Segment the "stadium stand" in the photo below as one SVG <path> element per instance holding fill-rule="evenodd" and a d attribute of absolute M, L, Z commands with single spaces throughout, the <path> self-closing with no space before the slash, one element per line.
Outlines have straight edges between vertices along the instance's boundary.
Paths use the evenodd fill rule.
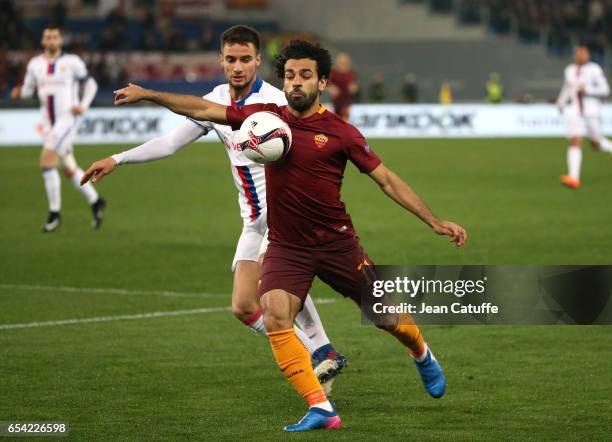
<path fill-rule="evenodd" d="M 6 105 L 8 91 L 23 75 L 25 63 L 37 49 L 42 27 L 51 21 L 62 24 L 66 31 L 66 49 L 81 54 L 100 84 L 97 103 L 109 103 L 113 90 L 128 79 L 163 89 L 196 93 L 208 90 L 223 79 L 216 57 L 219 34 L 227 27 L 238 22 L 254 25 L 264 36 L 263 54 L 269 60 L 281 43 L 297 35 L 319 38 L 337 51 L 342 50 L 352 53 L 361 84 L 368 84 L 376 74 L 384 76 L 386 101 L 399 101 L 407 72 L 416 74 L 420 101 L 436 101 L 440 83 L 449 79 L 456 101 L 481 101 L 485 99 L 485 84 L 490 72 L 499 72 L 504 79 L 506 99 L 523 101 L 527 96 L 549 101 L 558 91 L 561 71 L 570 56 L 571 46 L 581 38 L 586 38 L 594 48 L 594 59 L 601 63 L 612 58 L 604 55 L 612 46 L 612 0 L 519 0 L 510 2 L 499 0 L 377 0 L 375 14 L 370 0 L 309 0 L 308 14 L 294 14 L 303 3 L 299 0 L 140 0 L 125 1 L 71 0 L 51 2 L 36 0 L 0 0 L 0 106 Z M 271 81 L 270 63 L 264 63 L 264 76 Z M 461 63 L 467 57 L 472 63 Z M 367 100 L 365 92 L 360 99 Z"/>

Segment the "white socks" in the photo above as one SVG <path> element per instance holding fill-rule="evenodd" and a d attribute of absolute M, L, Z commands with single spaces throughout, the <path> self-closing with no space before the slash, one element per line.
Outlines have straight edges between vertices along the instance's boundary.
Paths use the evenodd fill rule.
<path fill-rule="evenodd" d="M 306 333 L 315 349 L 319 348 L 330 343 L 318 313 L 310 295 L 308 295 L 304 302 L 303 309 L 296 317 L 296 324 Z"/>
<path fill-rule="evenodd" d="M 61 206 L 61 184 L 59 172 L 56 168 L 43 168 L 42 173 L 49 206 L 49 212 L 60 212 Z"/>
<path fill-rule="evenodd" d="M 267 338 L 266 330 L 264 325 L 263 318 L 263 314 L 261 310 L 259 310 L 249 318 L 243 321 L 242 322 L 255 332 L 262 335 Z M 312 341 L 309 339 L 307 334 L 298 327 L 294 327 L 296 335 L 298 338 L 304 345 L 311 356 L 318 347 L 314 346 Z"/>
<path fill-rule="evenodd" d="M 600 149 L 605 152 L 612 153 L 612 141 L 605 137 L 601 137 L 599 141 Z"/>
<path fill-rule="evenodd" d="M 322 409 L 326 411 L 331 412 L 333 411 L 333 408 L 330 402 L 327 399 L 327 401 L 313 405 L 314 406 L 309 408 L 317 408 Z"/>
<path fill-rule="evenodd" d="M 61 181 L 59 171 L 55 168 L 43 168 L 42 173 L 49 206 L 49 211 L 54 212 L 60 212 L 61 208 Z M 84 173 L 82 169 L 76 168 L 70 178 L 73 185 L 86 199 L 90 205 L 94 203 L 99 199 L 99 195 L 91 183 L 81 186 L 80 181 Z"/>
<path fill-rule="evenodd" d="M 263 315 L 261 310 L 260 310 L 249 318 L 242 322 L 257 333 L 267 337 L 266 332 L 264 325 L 263 319 Z"/>
<path fill-rule="evenodd" d="M 580 180 L 580 174 L 582 159 L 582 151 L 580 147 L 574 146 L 569 146 L 567 153 L 568 175 L 574 179 L 578 181 Z"/>
<path fill-rule="evenodd" d="M 77 167 L 73 172 L 70 178 L 73 185 L 86 199 L 90 205 L 94 203 L 98 200 L 99 196 L 93 185 L 89 182 L 82 186 L 80 185 L 80 181 L 84 174 L 83 170 Z"/>

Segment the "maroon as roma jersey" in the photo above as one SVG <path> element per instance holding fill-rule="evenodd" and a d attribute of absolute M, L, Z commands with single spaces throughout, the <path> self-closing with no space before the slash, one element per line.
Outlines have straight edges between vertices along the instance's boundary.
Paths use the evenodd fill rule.
<path fill-rule="evenodd" d="M 316 113 L 306 118 L 298 118 L 292 115 L 287 107 L 273 104 L 254 104 L 240 107 L 228 107 L 226 114 L 229 123 L 236 131 L 247 117 L 256 112 L 267 111 L 276 113 L 288 124 L 292 132 L 292 146 L 287 155 L 276 162 L 266 164 L 267 220 L 269 231 L 269 240 L 276 243 L 308 247 L 320 245 L 355 236 L 352 222 L 340 197 L 340 192 L 347 159 L 354 163 L 362 173 L 370 173 L 382 162 L 370 148 L 361 133 L 354 127 L 323 107 Z"/>

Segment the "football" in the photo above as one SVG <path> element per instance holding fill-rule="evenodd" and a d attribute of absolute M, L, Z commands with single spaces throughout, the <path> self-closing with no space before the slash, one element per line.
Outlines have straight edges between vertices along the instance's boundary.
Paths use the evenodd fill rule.
<path fill-rule="evenodd" d="M 262 164 L 275 161 L 286 155 L 291 146 L 292 140 L 291 131 L 289 127 L 277 114 L 263 111 L 255 113 L 244 120 L 239 131 L 238 142 L 238 148 L 243 151 L 246 157 L 255 162 Z"/>

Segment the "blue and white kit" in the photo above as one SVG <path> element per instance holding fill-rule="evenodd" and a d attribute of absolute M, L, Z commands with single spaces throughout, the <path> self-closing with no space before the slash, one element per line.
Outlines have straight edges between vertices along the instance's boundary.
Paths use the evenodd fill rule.
<path fill-rule="evenodd" d="M 172 131 L 125 152 L 113 155 L 113 159 L 119 164 L 148 162 L 172 155 L 185 146 L 214 130 L 225 146 L 232 168 L 232 173 L 237 191 L 241 216 L 243 220 L 243 228 L 232 264 L 232 271 L 240 260 L 257 261 L 267 230 L 265 177 L 264 166 L 250 160 L 240 151 L 235 148 L 238 131 L 233 131 L 230 126 L 208 122 L 203 122 L 187 119 L 188 120 Z M 250 95 L 235 103 L 231 98 L 228 84 L 219 85 L 203 98 L 227 106 L 240 106 L 258 103 L 275 103 L 279 105 L 287 105 L 284 93 L 258 77 L 254 83 Z"/>
<path fill-rule="evenodd" d="M 40 104 L 40 111 L 43 118 L 43 148 L 55 151 L 61 158 L 71 153 L 78 123 L 78 118 L 72 112 L 73 107 L 79 105 L 86 110 L 91 103 L 97 90 L 97 85 L 94 80 L 90 78 L 85 64 L 81 58 L 76 55 L 62 53 L 57 59 L 51 60 L 44 54 L 33 57 L 28 64 L 21 93 L 22 98 L 31 97 L 36 89 Z M 81 82 L 85 82 L 83 97 L 79 100 L 79 86 Z"/>

